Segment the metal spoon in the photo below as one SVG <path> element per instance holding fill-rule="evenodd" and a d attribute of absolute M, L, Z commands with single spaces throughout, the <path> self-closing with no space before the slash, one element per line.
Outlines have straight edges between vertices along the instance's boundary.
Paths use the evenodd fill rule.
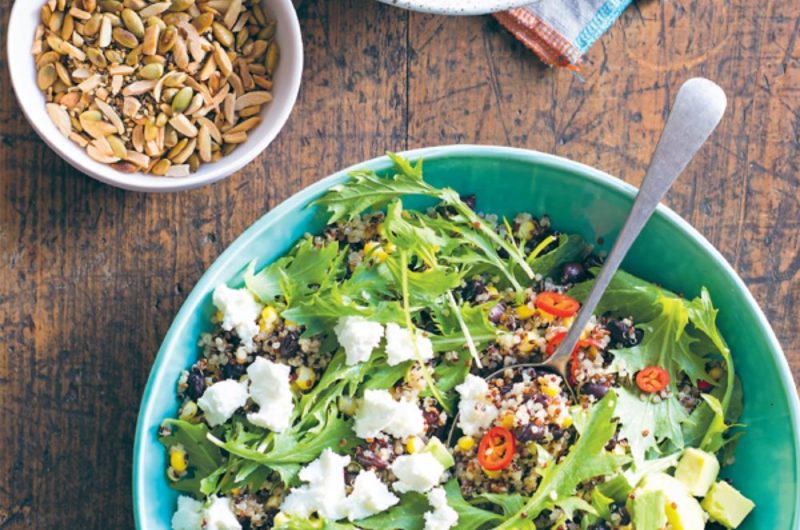
<path fill-rule="evenodd" d="M 710 80 L 702 78 L 694 78 L 685 82 L 680 88 L 645 177 L 637 195 L 630 213 L 588 296 L 574 320 L 568 332 L 552 356 L 542 363 L 516 364 L 500 369 L 487 377 L 492 378 L 509 369 L 534 368 L 538 370 L 543 369 L 560 375 L 575 398 L 576 393 L 569 381 L 567 365 L 585 327 L 614 275 L 634 242 L 654 212 L 660 201 L 719 123 L 726 107 L 726 97 L 722 89 Z M 451 440 L 457 423 L 457 418 L 449 436 Z"/>

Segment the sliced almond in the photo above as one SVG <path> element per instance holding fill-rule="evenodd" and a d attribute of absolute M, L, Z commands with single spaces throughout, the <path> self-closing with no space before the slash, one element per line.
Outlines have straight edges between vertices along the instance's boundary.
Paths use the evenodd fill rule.
<path fill-rule="evenodd" d="M 150 158 L 142 153 L 135 151 L 128 150 L 126 160 L 133 163 L 141 168 L 147 168 L 151 162 Z"/>
<path fill-rule="evenodd" d="M 198 129 L 189 120 L 184 114 L 179 114 L 170 119 L 169 124 L 179 133 L 186 137 L 193 138 L 198 135 Z"/>
<path fill-rule="evenodd" d="M 69 114 L 63 106 L 53 103 L 49 103 L 45 106 L 50 117 L 62 135 L 69 138 L 69 137 L 72 132 L 72 126 Z"/>
<path fill-rule="evenodd" d="M 246 132 L 240 131 L 241 132 L 227 133 L 223 135 L 223 142 L 230 144 L 240 144 L 246 142 L 248 136 Z"/>
<path fill-rule="evenodd" d="M 105 164 L 111 164 L 119 161 L 120 159 L 114 155 L 113 151 L 107 141 L 103 140 L 103 141 L 94 140 L 86 148 L 89 156 L 97 162 Z"/>
<path fill-rule="evenodd" d="M 207 162 L 211 161 L 212 154 L 211 147 L 211 139 L 208 127 L 204 126 L 201 126 L 198 133 L 198 141 L 197 145 L 199 158 L 204 162 Z"/>
<path fill-rule="evenodd" d="M 224 24 L 230 29 L 232 29 L 236 23 L 239 16 L 243 8 L 243 4 L 242 0 L 231 0 L 223 20 Z"/>
<path fill-rule="evenodd" d="M 207 127 L 209 131 L 211 138 L 217 143 L 222 143 L 222 135 L 218 127 L 212 121 L 205 117 L 198 117 L 197 120 L 198 125 Z"/>
<path fill-rule="evenodd" d="M 144 80 L 140 81 L 134 82 L 125 87 L 122 92 L 123 96 L 139 96 L 153 89 L 156 85 L 158 81 L 152 80 Z"/>
<path fill-rule="evenodd" d="M 123 135 L 125 132 L 125 128 L 124 124 L 122 120 L 116 112 L 111 105 L 100 99 L 96 98 L 95 103 L 102 113 L 104 114 L 111 124 L 115 126 L 118 134 Z"/>
<path fill-rule="evenodd" d="M 262 91 L 255 91 L 246 94 L 238 98 L 234 110 L 239 111 L 245 108 L 253 106 L 259 106 L 271 102 L 273 98 L 270 92 Z"/>
<path fill-rule="evenodd" d="M 170 177 L 179 178 L 188 177 L 191 173 L 190 166 L 186 164 L 180 165 L 174 165 L 169 168 L 165 174 L 166 177 Z"/>

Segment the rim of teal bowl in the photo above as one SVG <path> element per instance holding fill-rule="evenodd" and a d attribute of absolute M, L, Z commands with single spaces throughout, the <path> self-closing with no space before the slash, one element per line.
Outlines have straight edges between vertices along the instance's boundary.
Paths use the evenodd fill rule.
<path fill-rule="evenodd" d="M 141 462 L 144 457 L 143 440 L 147 426 L 152 424 L 152 401 L 149 396 L 163 375 L 161 368 L 166 354 L 173 346 L 178 329 L 183 327 L 211 284 L 215 285 L 218 278 L 224 274 L 228 260 L 287 212 L 304 207 L 328 188 L 345 180 L 352 171 L 365 169 L 380 170 L 389 167 L 391 163 L 387 156 L 380 156 L 341 170 L 301 190 L 265 214 L 244 231 L 213 263 L 199 280 L 183 304 L 166 334 L 153 365 L 143 394 L 136 427 L 133 460 L 133 504 L 136 529 L 141 528 L 140 509 L 147 487 L 140 475 Z M 398 154 L 408 158 L 429 160 L 453 157 L 465 157 L 510 159 L 567 170 L 630 197 L 636 194 L 637 188 L 615 177 L 593 167 L 558 156 L 527 149 L 485 145 L 448 145 L 410 150 Z M 661 203 L 657 212 L 686 236 L 698 242 L 720 266 L 725 275 L 735 284 L 747 302 L 747 310 L 754 314 L 771 347 L 771 352 L 777 359 L 783 385 L 791 390 L 796 389 L 789 366 L 782 348 L 769 322 L 748 288 L 726 259 L 702 234 L 670 208 Z M 796 392 L 789 392 L 796 399 L 790 399 L 789 408 L 793 429 L 795 451 L 800 451 L 800 403 Z M 793 530 L 800 530 L 800 513 L 795 516 Z M 800 458 L 797 458 L 797 475 L 800 476 Z"/>

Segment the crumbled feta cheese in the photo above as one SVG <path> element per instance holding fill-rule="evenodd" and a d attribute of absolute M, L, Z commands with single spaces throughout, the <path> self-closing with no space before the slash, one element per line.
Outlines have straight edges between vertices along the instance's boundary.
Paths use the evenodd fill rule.
<path fill-rule="evenodd" d="M 213 294 L 213 303 L 222 314 L 222 328 L 227 331 L 234 330 L 241 340 L 241 344 L 248 350 L 252 350 L 254 346 L 253 337 L 258 334 L 259 328 L 257 321 L 263 306 L 257 302 L 247 289 L 232 289 L 222 283 L 215 290 Z"/>
<path fill-rule="evenodd" d="M 299 478 L 309 484 L 299 487 L 293 488 L 282 504 L 281 511 L 289 515 L 293 515 L 305 519 L 315 512 L 325 519 L 335 521 L 346 517 L 347 513 L 344 469 L 350 462 L 350 457 L 337 455 L 331 449 L 326 449 L 317 460 L 313 461 L 300 471 Z"/>
<path fill-rule="evenodd" d="M 289 366 L 272 362 L 262 357 L 258 357 L 248 368 L 247 372 L 250 379 L 249 395 L 260 408 L 257 413 L 251 413 L 247 415 L 248 420 L 255 425 L 277 432 L 285 430 L 289 425 L 294 408 L 290 382 L 290 370 Z"/>
<path fill-rule="evenodd" d="M 458 515 L 456 511 L 448 505 L 445 491 L 441 486 L 433 489 L 427 494 L 427 498 L 434 511 L 424 513 L 425 525 L 424 530 L 448 530 L 456 525 L 458 521 Z"/>
<path fill-rule="evenodd" d="M 229 499 L 225 497 L 221 497 L 211 496 L 211 503 L 206 511 L 206 530 L 241 530 L 242 528 L 231 508 L 231 504 Z"/>
<path fill-rule="evenodd" d="M 373 470 L 362 471 L 355 478 L 352 492 L 346 499 L 347 518 L 351 521 L 362 519 L 381 512 L 398 503 L 400 499 L 390 492 L 388 487 L 377 476 Z"/>
<path fill-rule="evenodd" d="M 417 359 L 417 352 L 415 351 L 414 338 L 411 331 L 396 324 L 391 323 L 386 326 L 386 336 L 387 342 L 386 347 L 387 361 L 390 366 L 394 366 L 403 362 Z M 428 338 L 424 336 L 422 331 L 418 329 L 414 333 L 416 340 L 416 348 L 421 358 L 426 361 L 433 357 L 433 347 L 432 342 Z"/>
<path fill-rule="evenodd" d="M 445 470 L 443 465 L 430 453 L 423 452 L 407 455 L 403 455 L 396 458 L 391 467 L 391 470 L 398 479 L 393 486 L 396 491 L 403 493 L 410 491 L 414 491 L 424 493 L 438 484 Z"/>
<path fill-rule="evenodd" d="M 203 410 L 207 423 L 212 427 L 225 423 L 234 413 L 239 408 L 245 405 L 248 397 L 247 386 L 234 380 L 224 380 L 215 383 L 205 390 L 202 396 L 197 402 L 198 406 Z"/>
<path fill-rule="evenodd" d="M 488 394 L 489 388 L 487 383 L 483 378 L 468 374 L 464 382 L 456 387 L 457 392 L 462 396 L 459 405 L 459 427 L 465 435 L 474 436 L 491 425 L 498 416 L 498 408 L 490 402 Z"/>
<path fill-rule="evenodd" d="M 352 365 L 369 360 L 373 351 L 379 344 L 384 334 L 384 327 L 378 323 L 371 322 L 360 316 L 347 316 L 339 319 L 334 329 L 339 344 L 344 348 L 346 355 L 346 364 Z"/>
<path fill-rule="evenodd" d="M 180 495 L 177 501 L 177 509 L 172 518 L 171 523 L 172 530 L 201 530 L 204 516 L 203 510 L 204 504 L 188 496 Z"/>
<path fill-rule="evenodd" d="M 397 438 L 404 439 L 410 436 L 421 434 L 425 428 L 423 413 L 414 402 L 407 400 L 394 400 L 387 390 L 366 390 L 363 399 L 358 401 L 357 411 L 354 416 L 355 421 L 354 430 L 358 437 L 364 439 L 373 438 L 383 432 Z"/>

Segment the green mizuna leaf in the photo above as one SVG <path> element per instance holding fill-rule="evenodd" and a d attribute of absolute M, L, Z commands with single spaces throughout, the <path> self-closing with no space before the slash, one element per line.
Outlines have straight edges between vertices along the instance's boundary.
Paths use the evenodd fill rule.
<path fill-rule="evenodd" d="M 376 515 L 355 522 L 355 525 L 366 530 L 422 530 L 425 525 L 424 513 L 431 508 L 425 496 L 415 492 L 410 492 L 401 496 L 400 502 L 386 511 Z"/>
<path fill-rule="evenodd" d="M 201 496 L 202 490 L 202 480 L 211 475 L 223 464 L 224 460 L 222 454 L 217 447 L 207 440 L 209 429 L 204 423 L 194 424 L 179 419 L 167 419 L 163 423 L 171 428 L 171 434 L 159 438 L 159 440 L 166 448 L 181 445 L 186 452 L 188 465 L 188 474 L 179 481 L 170 483 L 173 488 L 183 492 L 190 493 L 196 496 Z"/>
<path fill-rule="evenodd" d="M 457 528 L 461 530 L 475 530 L 492 528 L 503 520 L 503 516 L 488 510 L 483 509 L 473 505 L 465 500 L 462 494 L 458 483 L 456 479 L 450 479 L 444 486 L 449 506 L 453 508 L 458 514 L 458 519 Z M 521 496 L 508 496 L 516 498 Z"/>
<path fill-rule="evenodd" d="M 425 225 L 420 216 L 410 214 L 406 212 L 407 220 L 404 216 L 402 201 L 398 199 L 389 204 L 384 222 L 384 227 L 387 239 L 399 248 L 406 250 L 411 255 L 415 255 L 422 259 L 424 263 L 431 267 L 437 265 L 437 253 L 445 242 L 444 238 Z"/>
<path fill-rule="evenodd" d="M 422 179 L 422 160 L 418 162 L 416 168 L 411 166 L 409 162 L 398 157 L 393 157 L 395 163 L 403 170 L 387 178 L 378 176 L 375 172 L 363 171 L 352 173 L 350 182 L 332 187 L 329 192 L 312 204 L 326 208 L 331 214 L 328 223 L 332 224 L 341 220 L 350 221 L 367 211 L 375 211 L 384 207 L 397 198 L 410 195 L 437 196 L 437 190 L 426 183 Z"/>
<path fill-rule="evenodd" d="M 617 424 L 613 419 L 617 403 L 615 392 L 611 391 L 593 407 L 591 416 L 584 429 L 584 433 L 579 437 L 566 456 L 558 463 L 547 468 L 534 495 L 528 499 L 522 509 L 496 528 L 501 529 L 520 528 L 525 520 L 532 521 L 549 506 L 555 505 L 574 495 L 577 485 L 591 478 L 609 475 L 629 461 L 628 457 L 609 453 L 604 448 L 617 429 Z"/>
<path fill-rule="evenodd" d="M 545 277 L 555 278 L 561 267 L 566 263 L 575 261 L 579 261 L 588 254 L 588 247 L 583 238 L 579 235 L 567 235 L 561 234 L 558 240 L 558 246 L 553 250 L 537 257 L 530 264 L 532 269 L 537 273 Z"/>

